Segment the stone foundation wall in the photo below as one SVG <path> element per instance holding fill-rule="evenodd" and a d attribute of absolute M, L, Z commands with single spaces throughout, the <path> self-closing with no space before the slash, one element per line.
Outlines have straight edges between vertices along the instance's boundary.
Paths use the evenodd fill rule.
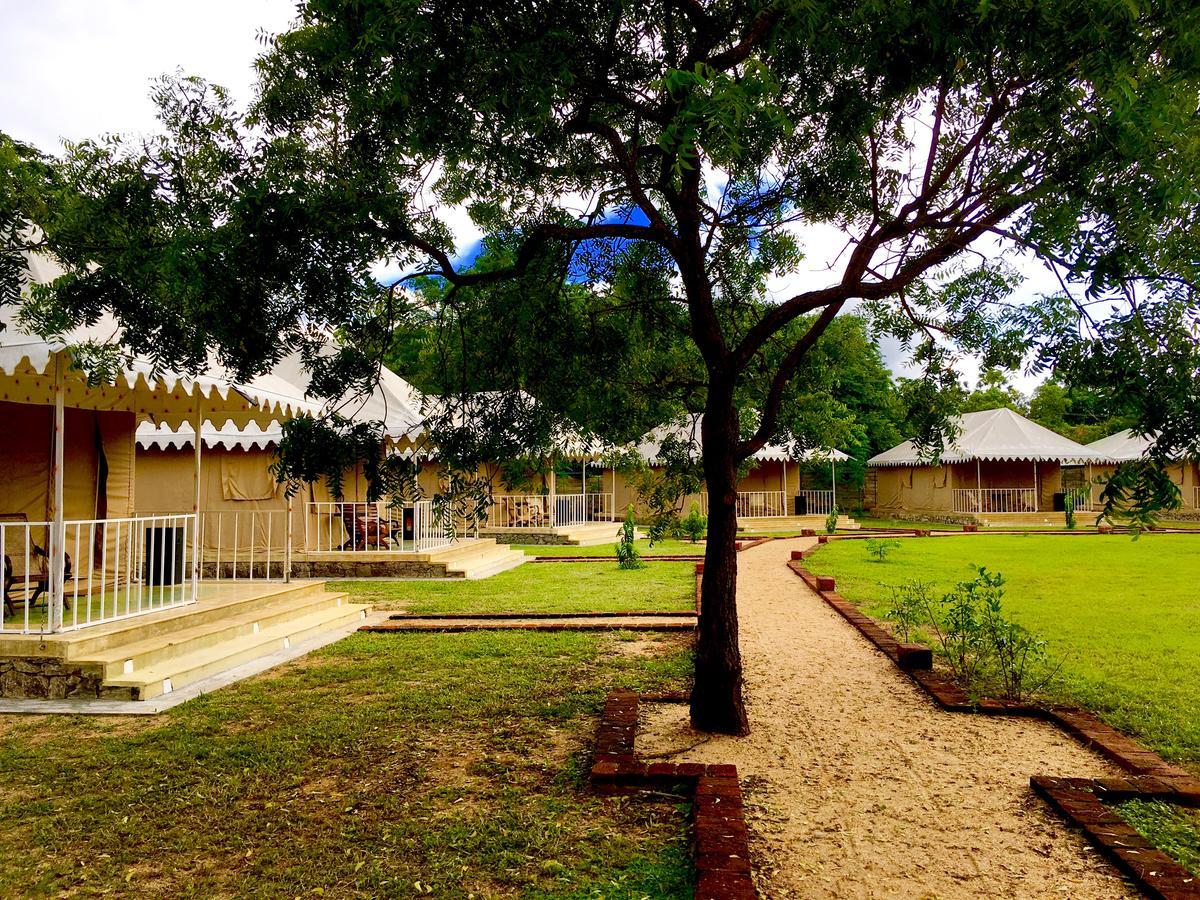
<path fill-rule="evenodd" d="M 449 574 L 444 563 L 396 560 L 392 561 L 294 561 L 292 565 L 292 577 L 297 578 L 310 578 L 340 580 L 350 580 L 362 578 L 443 578 L 462 577 Z"/>
<path fill-rule="evenodd" d="M 945 512 L 927 513 L 896 509 L 874 508 L 869 511 L 873 517 L 916 523 L 940 523 L 973 524 L 979 521 L 974 514 L 965 514 Z"/>
<path fill-rule="evenodd" d="M 545 546 L 556 545 L 568 545 L 567 536 L 550 532 L 533 531 L 529 533 L 500 530 L 488 530 L 480 529 L 479 538 L 492 538 L 502 544 L 531 545 Z M 616 543 L 615 533 L 616 529 L 614 527 L 614 543 Z"/>
<path fill-rule="evenodd" d="M 0 697 L 22 699 L 46 699 L 55 700 L 77 697 L 95 698 L 100 696 L 103 678 L 102 671 L 97 667 L 83 667 L 52 657 L 0 657 Z"/>

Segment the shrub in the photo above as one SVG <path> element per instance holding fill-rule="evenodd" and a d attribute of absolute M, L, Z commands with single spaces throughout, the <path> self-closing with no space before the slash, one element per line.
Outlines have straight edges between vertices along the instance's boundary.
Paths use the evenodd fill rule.
<path fill-rule="evenodd" d="M 931 585 L 920 581 L 903 582 L 898 588 L 893 587 L 891 601 L 883 615 L 896 624 L 896 629 L 903 641 L 909 642 L 914 639 L 920 627 L 934 618 L 936 614 Z"/>
<path fill-rule="evenodd" d="M 636 525 L 632 506 L 630 506 L 621 529 L 618 533 L 620 539 L 615 546 L 615 551 L 620 569 L 639 569 L 645 566 L 635 545 L 636 533 Z"/>
<path fill-rule="evenodd" d="M 831 535 L 836 532 L 840 510 L 835 504 L 825 519 L 825 527 L 826 533 Z"/>
<path fill-rule="evenodd" d="M 1075 507 L 1074 493 L 1068 491 L 1065 496 L 1064 501 L 1065 524 L 1068 530 L 1074 530 L 1076 526 Z"/>
<path fill-rule="evenodd" d="M 881 563 L 885 562 L 890 552 L 900 546 L 899 542 L 895 540 L 884 540 L 871 538 L 865 541 L 867 551 L 877 562 Z"/>
<path fill-rule="evenodd" d="M 707 518 L 700 511 L 699 504 L 693 500 L 687 517 L 682 520 L 681 525 L 683 533 L 694 543 L 704 537 L 707 527 Z"/>

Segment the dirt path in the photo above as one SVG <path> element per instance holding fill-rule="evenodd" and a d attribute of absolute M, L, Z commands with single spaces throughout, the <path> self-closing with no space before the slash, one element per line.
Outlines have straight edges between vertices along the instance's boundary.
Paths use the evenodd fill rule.
<path fill-rule="evenodd" d="M 1089 776 L 1116 774 L 1111 766 L 1044 722 L 943 713 L 785 567 L 791 550 L 807 546 L 812 539 L 774 541 L 739 554 L 739 606 L 752 734 L 743 739 L 714 738 L 670 759 L 736 763 L 746 791 L 753 855 L 764 897 L 857 898 L 1044 897 L 1101 898 L 1137 896 L 1082 838 L 1059 822 L 1029 788 L 1030 775 Z M 686 726 L 684 706 L 647 706 L 638 748 L 642 755 L 688 747 L 700 739 Z"/>

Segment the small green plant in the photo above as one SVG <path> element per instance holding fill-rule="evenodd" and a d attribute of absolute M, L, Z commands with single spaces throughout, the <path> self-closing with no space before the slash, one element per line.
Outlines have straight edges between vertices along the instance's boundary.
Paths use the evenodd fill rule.
<path fill-rule="evenodd" d="M 909 581 L 901 584 L 898 588 L 893 587 L 891 601 L 884 614 L 886 618 L 895 623 L 896 630 L 903 641 L 910 642 L 915 638 L 921 626 L 935 617 L 935 604 L 931 584 L 920 581 Z"/>
<path fill-rule="evenodd" d="M 1076 527 L 1075 504 L 1075 497 L 1073 492 L 1069 491 L 1065 494 L 1064 503 L 1065 525 L 1068 530 L 1074 530 Z"/>
<path fill-rule="evenodd" d="M 688 514 L 681 522 L 683 532 L 694 544 L 704 537 L 707 527 L 707 518 L 702 514 L 698 502 L 692 501 Z"/>
<path fill-rule="evenodd" d="M 645 565 L 635 545 L 636 535 L 636 525 L 633 508 L 630 506 L 621 529 L 618 533 L 619 540 L 615 547 L 615 551 L 620 569 L 630 570 L 643 568 Z"/>
<path fill-rule="evenodd" d="M 885 540 L 872 538 L 865 541 L 866 549 L 869 555 L 873 557 L 876 562 L 881 563 L 885 562 L 890 552 L 900 546 L 899 542 L 895 540 Z"/>
<path fill-rule="evenodd" d="M 840 511 L 835 504 L 831 509 L 825 520 L 825 527 L 826 533 L 831 535 L 836 532 Z"/>

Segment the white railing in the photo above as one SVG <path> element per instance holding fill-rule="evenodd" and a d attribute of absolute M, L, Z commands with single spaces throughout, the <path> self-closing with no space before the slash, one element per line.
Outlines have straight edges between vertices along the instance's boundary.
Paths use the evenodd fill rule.
<path fill-rule="evenodd" d="M 1038 512 L 1037 491 L 1034 487 L 1019 488 L 953 489 L 953 511 L 959 513 L 976 513 L 991 514 L 1014 513 L 1031 513 Z"/>
<path fill-rule="evenodd" d="M 828 516 L 834 506 L 834 490 L 798 490 L 796 496 L 802 498 L 801 507 L 807 515 L 813 515 Z"/>
<path fill-rule="evenodd" d="M 517 494 L 493 495 L 486 523 L 488 527 L 509 528 L 543 529 L 560 526 L 578 525 L 596 521 L 613 521 L 614 511 L 614 494 L 602 493 L 555 494 L 553 498 L 548 494 Z"/>
<path fill-rule="evenodd" d="M 418 552 L 445 546 L 457 539 L 454 529 L 438 519 L 431 500 L 422 500 L 408 506 L 394 507 L 383 501 L 320 501 L 308 503 L 305 520 L 304 549 L 315 552 Z"/>
<path fill-rule="evenodd" d="M 507 495 L 493 495 L 488 514 L 487 526 L 503 528 L 527 528 L 534 529 L 551 527 L 552 522 L 549 495 L 509 494 Z"/>
<path fill-rule="evenodd" d="M 740 518 L 781 517 L 789 514 L 787 507 L 786 497 L 784 491 L 737 492 L 736 515 Z M 700 494 L 702 511 L 707 515 L 709 510 L 709 501 L 707 492 Z"/>
<path fill-rule="evenodd" d="M 291 542 L 295 539 L 287 510 L 203 511 L 200 518 L 201 538 L 201 576 L 206 579 L 223 580 L 288 580 L 290 573 Z"/>
<path fill-rule="evenodd" d="M 1076 512 L 1087 512 L 1098 511 L 1101 505 L 1098 500 L 1094 498 L 1090 487 L 1083 487 L 1065 491 L 1066 497 L 1071 499 L 1073 504 L 1072 508 Z"/>
<path fill-rule="evenodd" d="M 47 554 L 53 523 L 0 522 L 0 555 L 4 560 L 2 632 L 39 633 L 51 630 L 56 620 L 61 630 L 80 628 L 193 603 L 197 595 L 197 574 L 193 565 L 196 516 L 191 514 L 166 514 L 121 518 L 66 521 L 63 525 L 63 581 L 60 595 L 54 591 L 51 559 Z"/>

